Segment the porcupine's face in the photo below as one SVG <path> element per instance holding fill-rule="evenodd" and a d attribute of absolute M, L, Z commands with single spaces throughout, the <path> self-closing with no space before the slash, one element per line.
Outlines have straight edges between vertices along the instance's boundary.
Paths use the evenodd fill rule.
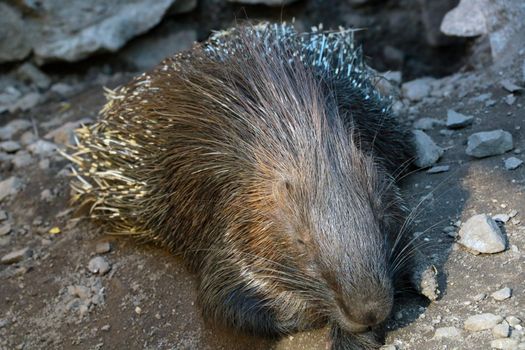
<path fill-rule="evenodd" d="M 390 257 L 390 251 L 393 245 L 393 232 L 398 228 L 390 221 L 386 206 L 396 196 L 389 191 L 381 191 L 381 180 L 377 180 L 381 175 L 372 163 L 365 159 L 353 159 L 351 169 L 326 171 L 322 178 L 310 173 L 310 178 L 291 182 L 288 189 L 291 206 L 297 209 L 291 220 L 299 220 L 290 235 L 297 236 L 297 243 L 306 254 L 308 262 L 304 264 L 303 273 L 316 276 L 317 283 L 305 293 L 314 292 L 311 299 L 317 299 L 328 319 L 339 324 L 344 329 L 353 333 L 364 332 L 386 320 L 392 310 L 394 295 L 394 287 Z"/>

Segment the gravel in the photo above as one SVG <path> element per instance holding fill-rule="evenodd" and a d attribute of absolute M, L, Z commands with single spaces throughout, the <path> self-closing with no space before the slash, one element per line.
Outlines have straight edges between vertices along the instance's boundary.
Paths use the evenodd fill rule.
<path fill-rule="evenodd" d="M 459 231 L 459 243 L 467 248 L 471 252 L 475 254 L 484 253 L 497 253 L 505 250 L 505 239 L 500 229 L 494 220 L 489 216 L 485 214 L 478 214 L 468 219 L 461 227 Z"/>
<path fill-rule="evenodd" d="M 496 130 L 476 133 L 469 136 L 467 145 L 466 154 L 477 158 L 481 158 L 505 153 L 513 148 L 513 142 L 512 135 L 508 132 L 505 131 L 501 130 Z"/>

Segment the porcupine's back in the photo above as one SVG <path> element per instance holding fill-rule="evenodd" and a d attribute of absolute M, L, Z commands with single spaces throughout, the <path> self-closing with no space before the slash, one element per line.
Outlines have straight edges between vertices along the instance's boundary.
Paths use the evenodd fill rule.
<path fill-rule="evenodd" d="M 360 51 L 353 47 L 351 31 L 296 33 L 290 26 L 283 24 L 263 24 L 255 26 L 246 26 L 215 34 L 208 42 L 196 46 L 190 51 L 165 60 L 151 72 L 142 74 L 127 85 L 110 92 L 100 120 L 95 125 L 78 129 L 79 146 L 71 157 L 76 164 L 78 178 L 73 185 L 79 200 L 90 207 L 92 216 L 104 221 L 113 233 L 130 233 L 159 242 L 178 252 L 199 252 L 220 244 L 229 231 L 251 225 L 243 214 L 259 221 L 255 230 L 263 231 L 272 220 L 267 215 L 271 210 L 274 179 L 297 175 L 305 177 L 309 171 L 319 173 L 322 169 L 308 169 L 316 164 L 315 154 L 322 154 L 327 132 L 333 132 L 340 123 L 352 135 L 361 152 L 372 153 L 382 166 L 392 172 L 404 165 L 412 155 L 406 132 L 401 129 L 391 115 L 388 100 L 380 96 L 372 85 L 370 70 L 363 64 Z"/>

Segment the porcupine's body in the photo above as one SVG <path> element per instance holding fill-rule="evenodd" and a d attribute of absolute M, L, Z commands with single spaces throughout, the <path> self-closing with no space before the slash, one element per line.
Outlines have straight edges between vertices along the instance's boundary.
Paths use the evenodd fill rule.
<path fill-rule="evenodd" d="M 369 329 L 385 320 L 390 313 L 397 281 L 407 269 L 409 239 L 402 233 L 405 215 L 393 177 L 412 157 L 411 140 L 390 114 L 388 101 L 380 96 L 371 84 L 370 74 L 353 45 L 350 31 L 297 34 L 290 26 L 262 24 L 234 29 L 214 35 L 209 41 L 163 62 L 152 71 L 111 93 L 100 120 L 95 125 L 78 130 L 79 143 L 77 152 L 69 156 L 76 164 L 79 179 L 73 185 L 81 202 L 90 205 L 92 215 L 107 224 L 111 232 L 132 234 L 160 243 L 180 255 L 199 278 L 199 301 L 206 315 L 244 331 L 265 335 L 280 335 L 332 323 L 333 349 L 374 348 L 377 344 Z"/>

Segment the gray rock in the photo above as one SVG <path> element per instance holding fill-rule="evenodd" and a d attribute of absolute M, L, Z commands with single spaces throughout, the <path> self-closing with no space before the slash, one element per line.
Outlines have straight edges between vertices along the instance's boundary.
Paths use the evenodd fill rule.
<path fill-rule="evenodd" d="M 441 26 L 441 31 L 447 35 L 463 37 L 472 37 L 487 34 L 489 30 L 486 17 L 481 7 L 478 3 L 479 0 L 461 0 L 457 7 L 447 13 L 443 19 Z"/>
<path fill-rule="evenodd" d="M 38 139 L 32 131 L 26 131 L 21 135 L 19 140 L 20 142 L 23 146 L 27 146 L 37 141 Z"/>
<path fill-rule="evenodd" d="M 498 301 L 502 301 L 507 299 L 511 297 L 512 295 L 512 291 L 509 287 L 505 287 L 491 294 L 492 298 Z"/>
<path fill-rule="evenodd" d="M 10 140 L 17 133 L 28 129 L 32 127 L 32 123 L 26 120 L 22 119 L 15 119 L 4 126 L 0 128 L 0 139 L 5 140 Z"/>
<path fill-rule="evenodd" d="M 93 53 L 103 51 L 115 52 L 124 46 L 124 44 L 132 38 L 147 31 L 158 24 L 169 8 L 174 4 L 175 0 L 160 0 L 152 2 L 145 0 L 92 0 L 87 8 L 83 0 L 72 0 L 65 2 L 58 0 L 46 0 L 47 19 L 38 30 L 45 33 L 34 43 L 34 50 L 37 62 L 42 63 L 56 60 L 75 61 L 85 58 Z"/>
<path fill-rule="evenodd" d="M 465 321 L 464 326 L 466 330 L 474 332 L 488 329 L 492 329 L 495 326 L 503 321 L 503 319 L 501 316 L 490 313 L 486 313 L 482 314 L 476 315 L 468 317 Z"/>
<path fill-rule="evenodd" d="M 0 182 L 0 201 L 9 196 L 15 194 L 21 189 L 22 185 L 22 181 L 18 178 L 14 176 Z"/>
<path fill-rule="evenodd" d="M 509 79 L 505 79 L 500 82 L 502 87 L 509 92 L 514 93 L 514 92 L 518 92 L 524 90 L 524 88 L 515 84 L 514 82 Z"/>
<path fill-rule="evenodd" d="M 505 318 L 507 322 L 508 322 L 510 326 L 514 327 L 520 324 L 521 324 L 522 320 L 515 316 L 508 316 Z"/>
<path fill-rule="evenodd" d="M 21 60 L 28 56 L 31 50 L 31 45 L 30 38 L 31 32 L 27 30 L 27 29 L 21 14 L 15 9 L 4 2 L 0 2 L 0 27 L 1 38 L 0 39 L 0 63 L 15 61 Z"/>
<path fill-rule="evenodd" d="M 466 154 L 474 157 L 479 158 L 502 154 L 512 149 L 513 147 L 513 142 L 512 135 L 508 132 L 498 129 L 500 130 L 496 130 L 485 132 L 479 132 L 469 136 L 467 145 Z"/>
<path fill-rule="evenodd" d="M 107 260 L 100 256 L 98 256 L 93 258 L 89 261 L 88 266 L 89 271 L 95 274 L 103 275 L 107 273 L 111 268 L 111 267 Z"/>
<path fill-rule="evenodd" d="M 8 153 L 12 153 L 16 152 L 21 149 L 21 145 L 17 142 L 13 141 L 5 141 L 0 143 L 0 150 L 1 150 Z"/>
<path fill-rule="evenodd" d="M 417 157 L 415 163 L 417 167 L 424 168 L 430 166 L 439 160 L 443 153 L 443 149 L 435 144 L 433 140 L 427 134 L 422 131 L 418 130 L 413 131 L 414 138 L 414 142 L 416 150 Z"/>
<path fill-rule="evenodd" d="M 467 116 L 457 112 L 451 109 L 450 108 L 447 112 L 447 119 L 446 124 L 447 128 L 451 129 L 455 129 L 462 128 L 468 126 L 472 124 L 475 118 L 471 116 Z"/>
<path fill-rule="evenodd" d="M 38 88 L 45 89 L 49 87 L 51 83 L 51 79 L 39 69 L 31 63 L 26 62 L 17 69 L 16 74 L 21 81 L 30 82 L 36 85 Z"/>
<path fill-rule="evenodd" d="M 38 141 L 28 146 L 27 145 L 27 150 L 33 154 L 34 155 L 41 156 L 43 157 L 50 156 L 56 153 L 57 148 L 56 144 L 46 141 L 42 140 L 38 140 Z"/>
<path fill-rule="evenodd" d="M 492 218 L 485 214 L 478 214 L 470 218 L 464 223 L 462 225 L 459 231 L 459 243 L 467 248 L 474 254 L 485 253 L 497 253 L 505 250 L 505 239 L 500 229 Z"/>
<path fill-rule="evenodd" d="M 443 327 L 441 328 L 437 328 L 434 335 L 434 339 L 444 339 L 442 338 L 456 339 L 461 338 L 462 334 L 461 330 L 455 327 Z"/>
<path fill-rule="evenodd" d="M 10 233 L 12 228 L 11 229 L 11 225 L 9 223 L 5 223 L 0 226 L 0 236 L 4 236 Z"/>
<path fill-rule="evenodd" d="M 497 338 L 505 338 L 509 337 L 510 333 L 510 328 L 508 324 L 505 321 L 493 327 L 492 332 L 494 337 Z"/>
<path fill-rule="evenodd" d="M 403 96 L 407 98 L 412 101 L 417 102 L 430 95 L 431 89 L 431 83 L 435 81 L 435 78 L 421 78 L 410 81 L 402 84 L 402 90 Z"/>
<path fill-rule="evenodd" d="M 507 95 L 504 99 L 505 103 L 510 106 L 514 104 L 516 100 L 516 97 L 512 94 Z"/>
<path fill-rule="evenodd" d="M 53 84 L 50 89 L 53 92 L 62 97 L 67 97 L 74 93 L 75 89 L 75 88 L 68 84 L 62 82 L 58 82 L 58 83 Z"/>
<path fill-rule="evenodd" d="M 397 347 L 395 345 L 389 344 L 387 345 L 385 345 L 381 346 L 379 350 L 397 350 Z"/>
<path fill-rule="evenodd" d="M 426 171 L 428 172 L 426 173 L 433 174 L 440 173 L 449 171 L 450 167 L 451 166 L 445 165 L 441 166 L 434 166 Z"/>
<path fill-rule="evenodd" d="M 501 223 L 506 223 L 510 218 L 510 216 L 506 214 L 499 214 L 492 216 L 492 219 L 496 221 L 503 222 Z"/>
<path fill-rule="evenodd" d="M 515 157 L 510 157 L 506 159 L 505 158 L 504 165 L 507 170 L 514 170 L 521 166 L 523 163 L 524 162 L 520 159 Z"/>
<path fill-rule="evenodd" d="M 173 32 L 163 36 L 158 35 L 154 37 L 148 36 L 140 38 L 134 41 L 119 54 L 122 60 L 135 69 L 141 71 L 150 69 L 162 61 L 164 58 L 190 48 L 197 41 L 197 33 L 193 30 L 182 30 Z"/>
<path fill-rule="evenodd" d="M 519 341 L 515 339 L 507 338 L 504 338 L 500 339 L 496 339 L 492 341 L 491 342 L 491 348 L 495 349 L 508 350 L 514 350 L 518 349 Z"/>
<path fill-rule="evenodd" d="M 51 191 L 50 189 L 44 189 L 40 194 L 40 199 L 43 201 L 48 202 L 52 202 L 55 197 Z"/>
<path fill-rule="evenodd" d="M 31 92 L 26 95 L 20 99 L 14 104 L 9 107 L 9 111 L 12 113 L 21 110 L 21 111 L 25 111 L 29 110 L 37 105 L 42 101 L 42 97 L 40 93 L 36 92 Z"/>
<path fill-rule="evenodd" d="M 441 126 L 446 124 L 442 121 L 434 118 L 430 118 L 424 117 L 425 118 L 421 118 L 414 122 L 413 127 L 414 129 L 425 130 L 430 130 L 437 126 Z"/>
<path fill-rule="evenodd" d="M 14 251 L 3 256 L 0 261 L 4 264 L 10 264 L 19 262 L 31 256 L 32 256 L 32 252 L 30 248 L 27 247 L 16 251 Z"/>
<path fill-rule="evenodd" d="M 6 212 L 7 211 L 1 210 L 0 211 L 0 221 L 4 221 L 7 220 L 8 216 Z"/>
<path fill-rule="evenodd" d="M 26 167 L 32 164 L 33 164 L 33 158 L 29 152 L 25 151 L 20 151 L 16 153 L 16 154 L 12 159 L 11 161 L 15 168 L 19 169 L 22 168 Z"/>
<path fill-rule="evenodd" d="M 298 0 L 227 0 L 230 2 L 235 2 L 244 4 L 251 5 L 261 4 L 269 6 L 281 6 L 289 4 Z M 369 0 L 352 0 L 355 1 L 359 1 L 361 4 Z"/>
<path fill-rule="evenodd" d="M 97 254 L 103 254 L 107 253 L 111 251 L 111 246 L 109 242 L 100 242 L 96 244 L 95 250 Z"/>

